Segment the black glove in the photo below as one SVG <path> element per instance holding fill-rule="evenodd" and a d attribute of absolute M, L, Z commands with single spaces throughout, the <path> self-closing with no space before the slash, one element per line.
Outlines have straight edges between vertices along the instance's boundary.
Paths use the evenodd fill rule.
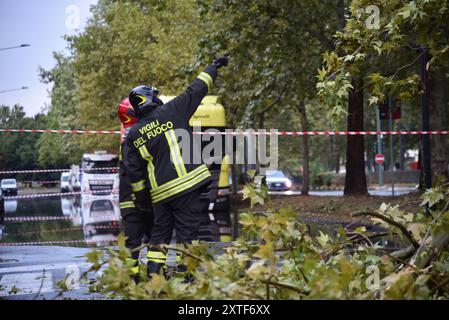
<path fill-rule="evenodd" d="M 139 200 L 141 201 L 134 200 L 134 203 L 137 210 L 142 213 L 147 214 L 152 214 L 153 210 L 152 211 L 152 206 L 150 201 L 145 201 Z"/>
<path fill-rule="evenodd" d="M 224 55 L 217 58 L 213 61 L 213 63 L 216 67 L 218 69 L 222 67 L 223 66 L 227 66 L 229 61 L 229 53 L 224 54 Z"/>

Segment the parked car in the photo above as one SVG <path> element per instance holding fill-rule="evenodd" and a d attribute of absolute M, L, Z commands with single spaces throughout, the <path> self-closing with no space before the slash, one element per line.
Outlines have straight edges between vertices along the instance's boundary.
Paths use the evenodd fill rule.
<path fill-rule="evenodd" d="M 11 195 L 16 196 L 18 192 L 17 189 L 17 184 L 16 179 L 2 179 L 0 183 L 0 187 L 1 189 L 2 195 L 6 196 Z"/>
<path fill-rule="evenodd" d="M 291 180 L 287 178 L 283 172 L 279 170 L 267 170 L 266 173 L 266 184 L 268 188 L 268 190 L 273 191 L 285 191 L 290 189 L 292 185 L 292 184 Z"/>
<path fill-rule="evenodd" d="M 61 192 L 68 192 L 69 190 L 69 182 L 70 176 L 69 172 L 63 172 L 61 175 L 60 182 L 60 186 Z"/>

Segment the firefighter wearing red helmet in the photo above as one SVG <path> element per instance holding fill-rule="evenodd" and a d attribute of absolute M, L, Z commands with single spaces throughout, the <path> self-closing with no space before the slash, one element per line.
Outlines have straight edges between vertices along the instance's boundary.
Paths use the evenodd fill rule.
<path fill-rule="evenodd" d="M 149 200 L 145 203 L 140 202 L 140 207 L 135 205 L 133 191 L 122 156 L 127 147 L 125 143 L 127 134 L 132 125 L 136 123 L 135 113 L 130 103 L 128 97 L 119 104 L 117 113 L 121 123 L 121 131 L 120 160 L 120 173 L 119 194 L 120 210 L 124 226 L 124 231 L 127 238 L 125 244 L 128 249 L 131 250 L 131 257 L 127 262 L 132 278 L 137 282 L 139 278 L 139 251 L 135 249 L 140 247 L 144 238 L 149 240 L 151 236 L 151 230 L 153 223 L 153 211 Z"/>
<path fill-rule="evenodd" d="M 177 243 L 188 244 L 197 239 L 200 225 L 200 217 L 204 205 L 200 199 L 200 192 L 211 182 L 211 175 L 208 169 L 204 164 L 184 161 L 180 148 L 180 139 L 174 130 L 185 132 L 188 141 L 195 145 L 192 131 L 189 125 L 189 120 L 197 109 L 203 99 L 211 89 L 219 68 L 228 64 L 228 54 L 218 58 L 211 64 L 203 70 L 184 92 L 172 100 L 164 104 L 158 97 L 159 92 L 156 88 L 142 85 L 135 88 L 129 93 L 129 98 L 138 119 L 137 123 L 132 127 L 126 139 L 127 150 L 124 158 L 137 203 L 151 197 L 155 218 L 150 241 L 150 247 L 147 255 L 148 259 L 147 268 L 148 273 L 160 273 L 166 261 L 166 253 L 161 250 L 160 245 L 170 243 L 173 229 L 176 233 Z M 184 264 L 178 264 L 178 270 L 187 275 Z"/>

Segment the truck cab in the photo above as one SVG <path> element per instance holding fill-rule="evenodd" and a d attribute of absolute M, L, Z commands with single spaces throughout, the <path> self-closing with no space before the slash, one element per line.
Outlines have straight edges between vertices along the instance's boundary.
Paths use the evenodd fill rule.
<path fill-rule="evenodd" d="M 89 194 L 94 197 L 97 196 L 110 195 L 118 192 L 119 185 L 118 164 L 118 155 L 108 153 L 105 151 L 96 151 L 93 153 L 87 153 L 83 155 L 81 165 L 82 174 L 81 177 L 81 189 L 84 194 Z"/>

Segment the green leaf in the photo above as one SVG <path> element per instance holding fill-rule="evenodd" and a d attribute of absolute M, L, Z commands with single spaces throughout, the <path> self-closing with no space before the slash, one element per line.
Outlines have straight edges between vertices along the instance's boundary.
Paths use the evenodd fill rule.
<path fill-rule="evenodd" d="M 436 247 L 437 248 L 442 249 L 448 246 L 449 242 L 449 224 L 442 224 L 444 225 L 435 226 L 432 230 L 432 246 Z"/>
<path fill-rule="evenodd" d="M 423 195 L 422 198 L 423 200 L 420 206 L 423 206 L 427 204 L 431 207 L 432 207 L 439 202 L 445 198 L 445 194 L 441 192 L 439 188 L 433 188 L 431 189 L 427 189 Z"/>

